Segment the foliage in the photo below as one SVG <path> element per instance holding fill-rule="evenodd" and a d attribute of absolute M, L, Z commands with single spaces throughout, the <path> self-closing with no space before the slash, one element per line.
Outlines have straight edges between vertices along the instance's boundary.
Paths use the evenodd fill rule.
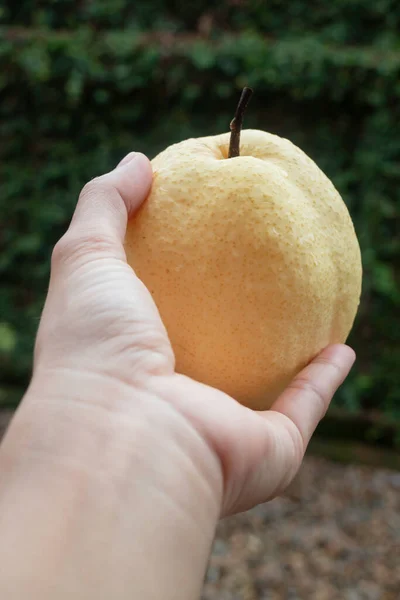
<path fill-rule="evenodd" d="M 400 116 L 400 51 L 397 34 L 400 21 L 400 6 L 392 0 L 334 0 L 329 3 L 317 0 L 311 9 L 305 0 L 285 3 L 281 0 L 225 0 L 212 9 L 207 1 L 181 3 L 176 0 L 135 1 L 79 0 L 3 0 L 0 9 L 0 157 L 1 196 L 0 201 L 0 380 L 6 385 L 26 383 L 30 374 L 32 346 L 47 285 L 51 248 L 68 224 L 79 189 L 88 179 L 111 168 L 126 152 L 134 148 L 153 155 L 168 144 L 192 136 L 217 133 L 228 128 L 240 88 L 246 83 L 256 90 L 245 124 L 286 136 L 309 153 L 336 184 L 351 211 L 362 248 L 365 275 L 362 305 L 350 340 L 360 356 L 357 367 L 337 398 L 348 410 L 375 409 L 395 418 L 400 412 L 400 180 L 400 138 L 397 128 Z"/>

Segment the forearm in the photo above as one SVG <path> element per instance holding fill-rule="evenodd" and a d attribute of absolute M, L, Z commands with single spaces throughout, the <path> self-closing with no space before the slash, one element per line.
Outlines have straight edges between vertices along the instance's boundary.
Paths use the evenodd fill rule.
<path fill-rule="evenodd" d="M 165 402 L 142 391 L 133 396 L 131 391 L 104 379 L 100 386 L 97 380 L 86 377 L 78 386 L 50 380 L 34 382 L 4 442 L 0 456 L 1 479 L 0 490 L 0 561 L 4 575 L 0 584 L 0 596 L 14 600 L 27 597 L 41 600 L 71 598 L 89 600 L 162 599 L 198 599 L 219 512 L 222 487 L 219 462 L 199 434 Z"/>

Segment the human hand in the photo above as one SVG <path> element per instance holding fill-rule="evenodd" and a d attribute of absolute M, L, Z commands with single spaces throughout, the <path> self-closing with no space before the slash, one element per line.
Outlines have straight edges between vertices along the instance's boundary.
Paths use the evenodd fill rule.
<path fill-rule="evenodd" d="M 157 488 L 162 501 L 179 506 L 181 518 L 193 518 L 198 525 L 197 534 L 204 543 L 199 551 L 198 564 L 205 562 L 217 517 L 248 509 L 281 493 L 297 472 L 312 433 L 325 412 L 334 393 L 347 375 L 354 360 L 354 352 L 345 345 L 331 346 L 322 352 L 293 382 L 268 412 L 253 412 L 225 394 L 175 372 L 173 350 L 151 295 L 126 262 L 123 243 L 128 217 L 132 216 L 147 195 L 151 185 L 151 165 L 142 154 L 130 154 L 114 171 L 89 183 L 83 190 L 69 229 L 54 249 L 50 286 L 37 337 L 31 386 L 1 449 L 0 458 L 10 477 L 2 478 L 0 501 L 9 498 L 9 489 L 17 490 L 35 504 L 38 492 L 32 493 L 28 473 L 35 472 L 44 489 L 63 506 L 62 513 L 74 514 L 70 506 L 78 495 L 77 487 L 84 485 L 87 522 L 97 514 L 96 528 L 102 532 L 106 524 L 110 527 L 110 506 L 120 514 L 150 510 L 154 505 Z M 179 525 L 173 521 L 161 524 L 184 545 L 185 533 L 178 535 Z M 153 541 L 152 553 L 171 554 L 168 544 Z M 119 552 L 126 556 L 126 549 L 114 530 L 113 545 L 122 544 Z M 52 534 L 61 527 L 60 514 L 52 520 Z M 22 534 L 26 536 L 29 518 L 24 512 Z M 85 537 L 71 544 L 83 547 L 88 543 Z M 132 520 L 127 527 L 137 533 L 137 523 Z M 111 533 L 104 533 L 104 544 L 110 544 Z M 130 597 L 117 594 L 113 586 L 111 598 Z M 193 588 L 188 583 L 185 593 L 188 599 Z M 101 505 L 101 493 L 107 498 L 106 506 Z M 131 490 L 127 482 L 133 479 L 136 483 Z"/>
<path fill-rule="evenodd" d="M 101 378 L 105 376 L 132 386 L 143 386 L 165 400 L 188 420 L 191 426 L 203 436 L 220 461 L 225 480 L 221 511 L 223 515 L 243 510 L 278 495 L 288 485 L 298 469 L 309 440 L 338 386 L 344 379 L 354 359 L 354 352 L 346 346 L 338 345 L 326 349 L 299 375 L 269 411 L 255 412 L 244 407 L 225 394 L 175 373 L 173 352 L 165 330 L 150 294 L 126 263 L 123 246 L 127 216 L 132 216 L 149 191 L 151 180 L 150 164 L 142 155 L 128 155 L 122 165 L 111 173 L 88 184 L 83 191 L 69 231 L 56 247 L 53 257 L 51 286 L 37 341 L 35 368 L 94 373 Z"/>

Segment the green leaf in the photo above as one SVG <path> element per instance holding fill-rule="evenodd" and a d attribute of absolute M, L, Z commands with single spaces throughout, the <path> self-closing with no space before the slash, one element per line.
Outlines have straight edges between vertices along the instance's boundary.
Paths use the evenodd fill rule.
<path fill-rule="evenodd" d="M 4 322 L 0 322 L 0 354 L 11 354 L 14 350 L 16 346 L 17 342 L 17 336 L 15 330 L 9 324 Z"/>

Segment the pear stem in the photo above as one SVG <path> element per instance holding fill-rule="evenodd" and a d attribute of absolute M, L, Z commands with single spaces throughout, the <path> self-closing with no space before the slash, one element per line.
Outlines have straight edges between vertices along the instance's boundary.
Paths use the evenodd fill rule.
<path fill-rule="evenodd" d="M 252 89 L 248 87 L 244 87 L 233 119 L 230 124 L 230 128 L 231 132 L 229 150 L 228 158 L 231 158 L 240 156 L 240 138 L 244 115 L 245 112 L 251 97 L 253 93 Z"/>

